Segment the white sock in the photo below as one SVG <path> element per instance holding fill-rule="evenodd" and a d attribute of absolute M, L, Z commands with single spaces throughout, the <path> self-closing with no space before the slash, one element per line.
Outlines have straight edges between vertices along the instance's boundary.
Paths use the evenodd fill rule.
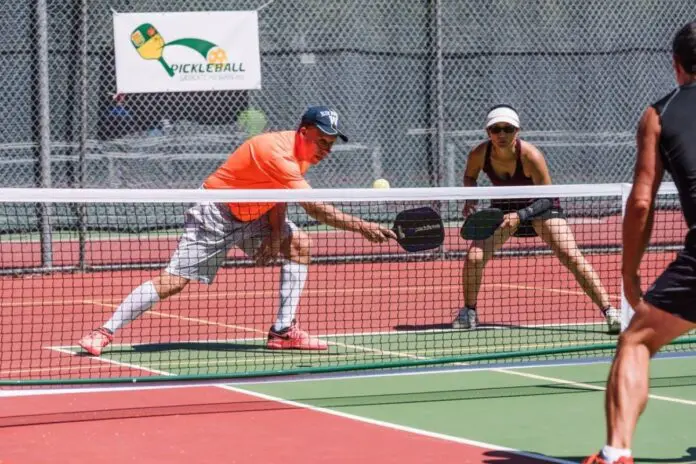
<path fill-rule="evenodd" d="M 295 316 L 303 289 L 308 275 L 308 265 L 291 262 L 284 262 L 281 269 L 280 286 L 280 303 L 276 321 L 272 329 L 278 331 L 290 326 Z"/>
<path fill-rule="evenodd" d="M 136 319 L 156 303 L 161 300 L 151 280 L 144 283 L 135 289 L 123 300 L 107 323 L 103 327 L 113 333 L 117 330 Z"/>
<path fill-rule="evenodd" d="M 612 447 L 608 445 L 606 445 L 602 448 L 601 453 L 606 461 L 610 464 L 614 463 L 615 461 L 624 456 L 629 457 L 631 456 L 631 449 L 625 449 Z"/>

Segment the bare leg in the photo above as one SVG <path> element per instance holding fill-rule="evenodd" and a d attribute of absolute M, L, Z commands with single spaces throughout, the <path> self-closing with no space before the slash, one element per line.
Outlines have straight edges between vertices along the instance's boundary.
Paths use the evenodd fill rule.
<path fill-rule="evenodd" d="M 649 381 L 649 363 L 652 356 L 663 346 L 675 338 L 691 329 L 695 328 L 696 324 L 687 321 L 659 309 L 641 300 L 635 308 L 636 312 L 629 326 L 621 336 L 610 372 L 605 397 L 605 408 L 607 441 L 600 454 L 609 462 L 618 462 L 619 456 L 630 456 L 633 437 L 639 418 L 647 405 Z M 585 462 L 597 462 L 589 459 Z"/>
<path fill-rule="evenodd" d="M 163 271 L 160 275 L 154 278 L 152 282 L 161 300 L 163 300 L 182 291 L 188 284 L 190 280 L 186 278 L 168 273 L 167 271 Z"/>
<path fill-rule="evenodd" d="M 601 310 L 610 305 L 609 295 L 604 288 L 598 275 L 579 250 L 572 232 L 566 220 L 561 218 L 553 218 L 545 220 L 536 220 L 532 222 L 537 233 L 551 248 L 560 261 L 573 275 L 588 296 Z"/>
<path fill-rule="evenodd" d="M 514 231 L 507 229 L 498 229 L 494 235 L 483 241 L 474 241 L 469 248 L 463 269 L 463 276 L 462 281 L 465 305 L 473 309 L 476 305 L 485 266 L 488 261 L 493 255 L 495 251 L 499 250 L 510 237 Z"/>
<path fill-rule="evenodd" d="M 310 264 L 311 258 L 311 239 L 307 234 L 296 229 L 281 245 L 281 252 L 285 258 L 297 263 L 306 265 Z"/>
<path fill-rule="evenodd" d="M 631 449 L 632 439 L 639 417 L 645 408 L 648 399 L 649 367 L 650 358 L 663 346 L 690 329 L 696 328 L 695 324 L 656 308 L 642 300 L 629 326 L 621 335 L 610 373 L 606 391 L 605 406 L 607 425 L 607 445 L 617 448 Z"/>

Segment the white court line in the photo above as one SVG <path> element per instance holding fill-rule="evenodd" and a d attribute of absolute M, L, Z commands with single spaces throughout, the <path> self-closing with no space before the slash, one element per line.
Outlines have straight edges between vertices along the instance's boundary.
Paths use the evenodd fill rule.
<path fill-rule="evenodd" d="M 216 387 L 280 403 L 350 419 L 362 422 L 431 437 L 484 448 L 506 451 L 516 454 L 546 461 L 565 464 L 571 462 L 563 460 L 531 454 L 516 450 L 451 436 L 384 422 L 328 409 L 309 405 L 251 391 L 242 388 L 225 385 L 215 385 Z M 598 386 L 522 372 L 518 372 L 512 369 L 493 368 L 488 370 L 502 374 L 515 375 L 561 384 L 570 385 L 600 391 L 606 388 Z M 174 376 L 175 374 L 103 358 L 94 358 L 99 361 L 167 376 Z M 696 405 L 696 402 L 658 395 L 648 395 L 653 399 L 689 405 Z M 428 359 L 423 357 L 401 352 L 384 352 L 398 356 L 419 359 Z M 226 325 L 201 319 L 187 318 L 193 322 L 198 322 L 210 325 Z M 74 356 L 76 354 L 70 351 L 57 349 L 57 350 Z M 262 332 L 258 330 L 246 328 L 248 332 Z M 367 349 L 367 351 L 379 352 L 381 350 Z M 165 317 L 173 317 L 169 315 Z"/>
<path fill-rule="evenodd" d="M 143 314 L 148 315 L 153 315 L 164 318 L 178 319 L 190 322 L 195 322 L 204 325 L 210 325 L 224 327 L 246 332 L 258 333 L 263 337 L 240 339 L 235 339 L 235 341 L 264 339 L 267 333 L 261 330 L 232 324 L 221 323 L 205 319 L 170 314 L 155 310 L 150 310 Z M 446 329 L 433 329 L 421 330 L 417 329 L 398 331 L 356 332 L 352 332 L 328 334 L 323 334 L 319 336 L 320 338 L 339 337 L 351 337 L 385 335 L 412 334 L 431 333 L 458 333 L 462 331 L 455 329 Z M 578 322 L 574 323 L 522 324 L 506 326 L 502 325 L 488 325 L 484 324 L 479 328 L 482 330 L 501 330 L 545 328 L 580 326 L 585 326 L 602 325 L 606 322 Z M 95 305 L 115 309 L 118 305 L 102 302 L 85 300 L 85 302 Z M 491 284 L 491 286 L 522 288 L 528 289 L 533 287 L 508 286 L 503 284 Z"/>
<path fill-rule="evenodd" d="M 515 449 L 500 446 L 488 443 L 429 431 L 417 428 L 405 426 L 338 411 L 326 408 L 319 407 L 274 396 L 247 390 L 229 385 L 213 385 L 214 387 L 253 397 L 286 405 L 342 418 L 395 430 L 476 447 L 485 449 L 508 452 L 512 454 L 542 461 L 560 464 L 578 464 L 571 461 L 530 453 Z M 160 375 L 175 376 L 175 374 L 134 365 L 100 357 L 94 357 L 93 360 L 131 368 Z M 72 352 L 61 351 L 73 356 L 77 355 Z M 0 391 L 1 398 L 4 392 Z"/>
<path fill-rule="evenodd" d="M 178 319 L 200 323 L 206 325 L 211 325 L 256 333 L 266 336 L 267 332 L 262 330 L 249 328 L 247 327 L 220 323 L 203 319 L 184 317 L 175 315 L 171 315 L 155 311 L 150 311 L 145 314 L 153 314 L 162 317 Z M 361 346 L 332 341 L 326 341 L 330 345 L 352 349 L 356 351 L 375 353 L 382 355 L 407 356 L 412 356 L 406 353 L 403 353 L 388 351 Z"/>
<path fill-rule="evenodd" d="M 155 369 L 145 368 L 141 366 L 137 365 L 114 360 L 97 357 L 90 357 L 90 359 L 97 360 L 111 364 L 117 365 L 122 367 L 126 367 L 135 370 L 140 370 L 164 376 L 168 376 L 172 377 L 177 375 L 175 374 L 164 371 L 160 371 Z M 77 356 L 77 353 L 72 351 L 62 349 L 57 347 L 53 350 L 72 356 Z"/>
<path fill-rule="evenodd" d="M 262 379 L 257 378 L 220 380 L 186 381 L 179 383 L 168 382 L 159 384 L 155 382 L 149 384 L 137 382 L 123 386 L 125 384 L 105 384 L 94 386 L 65 387 L 53 390 L 28 390 L 24 389 L 14 390 L 0 388 L 0 397 L 53 395 L 60 394 L 94 393 L 108 391 L 121 391 L 184 388 L 192 388 L 202 386 L 218 386 L 222 383 L 230 385 L 251 385 L 262 384 L 295 383 L 373 378 L 431 375 L 456 374 L 474 372 L 487 372 L 495 369 L 511 371 L 560 367 L 571 367 L 586 366 L 611 363 L 611 358 L 590 358 L 564 362 L 545 362 L 520 364 L 508 367 L 498 368 L 488 365 L 479 366 L 458 364 L 454 364 L 450 367 L 426 368 L 420 367 L 401 371 L 377 372 L 368 370 L 357 373 L 353 372 L 336 375 L 332 373 L 322 374 L 306 374 L 294 376 L 285 376 L 281 375 Z M 686 358 L 696 358 L 696 351 L 685 354 L 668 353 L 657 355 L 653 360 L 658 361 L 677 360 L 681 362 Z M 75 356 L 73 351 L 66 350 L 74 347 L 66 346 L 64 347 L 45 347 Z M 103 368 L 108 368 L 107 360 L 103 358 L 104 364 Z M 147 368 L 138 367 L 139 371 Z"/>
<path fill-rule="evenodd" d="M 156 316 L 178 319 L 204 324 L 236 329 L 259 334 L 263 337 L 217 340 L 181 340 L 171 343 L 191 343 L 195 344 L 216 343 L 235 343 L 265 340 L 266 331 L 216 322 L 208 320 L 175 315 L 171 315 L 152 310 L 144 314 L 152 314 Z M 350 349 L 357 352 L 371 353 L 381 356 L 390 356 L 422 360 L 429 359 L 425 356 L 400 351 L 391 351 L 365 347 L 361 345 L 350 344 L 326 340 L 329 345 Z M 330 334 L 319 336 L 319 338 L 360 337 L 367 337 L 380 335 L 418 334 L 423 332 L 442 333 L 458 333 L 462 331 L 450 329 L 433 329 L 429 331 L 395 332 L 391 331 L 369 332 L 362 332 L 351 334 Z M 510 327 L 482 327 L 482 329 L 495 330 L 509 330 L 523 328 L 569 326 L 600 325 L 604 323 L 585 323 L 583 324 L 544 324 Z M 76 345 L 65 345 L 61 346 L 49 346 L 44 348 L 61 352 L 75 354 Z M 441 356 L 447 353 L 462 354 L 468 350 L 442 349 L 429 351 Z M 129 348 L 151 343 L 158 343 L 156 341 L 146 343 L 132 344 L 112 344 L 111 347 L 120 348 Z M 547 344 L 516 345 L 516 348 L 536 348 L 554 346 Z M 196 361 L 189 365 L 183 364 L 179 367 L 201 366 L 210 365 Z M 148 365 L 158 366 L 157 362 Z M 171 363 L 163 363 L 167 366 L 171 366 Z M 222 364 L 236 364 L 234 363 L 218 363 Z"/>
<path fill-rule="evenodd" d="M 187 361 L 164 361 L 146 362 L 147 366 L 155 368 L 176 368 L 180 369 L 196 367 L 201 368 L 216 366 L 243 366 L 249 364 L 257 364 L 267 362 L 273 363 L 278 357 L 271 353 L 264 357 L 256 356 L 252 358 L 244 357 L 243 359 L 227 358 L 210 359 L 206 358 L 194 358 Z M 323 353 L 314 355 L 312 359 L 316 361 L 322 360 L 339 361 L 361 361 L 365 363 L 371 360 L 365 356 L 375 355 L 373 362 L 383 361 L 384 355 L 389 353 L 382 350 L 375 350 L 375 354 L 363 349 L 359 352 L 349 352 L 341 354 Z M 478 352 L 479 348 L 475 347 L 468 348 L 447 348 L 425 349 L 419 350 L 420 357 L 412 355 L 416 359 L 425 359 L 446 356 L 464 356 Z M 74 366 L 63 368 L 59 367 L 4 371 L 0 370 L 0 376 L 5 375 L 30 374 L 32 373 L 73 370 L 96 370 L 98 366 Z M 540 343 L 536 344 L 515 345 L 516 350 L 530 349 L 551 348 L 557 346 L 551 343 Z M 80 348 L 76 346 L 63 346 L 61 347 L 44 347 L 63 353 L 80 353 Z M 300 353 L 294 353 L 282 358 L 289 362 L 301 362 L 307 359 Z M 587 344 L 584 342 L 565 343 L 564 347 L 576 346 Z M 143 345 L 110 345 L 113 347 L 130 348 Z M 198 341 L 180 341 L 172 343 L 187 343 L 202 344 L 206 342 Z M 501 349 L 488 352 L 495 355 L 505 351 Z M 407 353 L 397 352 L 396 357 L 405 357 Z M 222 340 L 208 341 L 208 343 L 226 343 Z M 506 347 L 498 345 L 492 348 L 504 348 Z M 467 364 L 463 362 L 452 365 L 462 365 Z"/>
<path fill-rule="evenodd" d="M 462 438 L 397 424 L 355 415 L 331 409 L 314 406 L 277 397 L 247 390 L 227 385 L 222 385 L 221 388 L 235 392 L 248 395 L 291 406 L 326 414 L 386 428 L 453 442 L 492 450 L 509 452 L 516 455 L 530 458 L 541 461 L 562 464 L 578 464 L 571 461 L 526 452 L 516 449 L 504 447 L 484 442 Z"/>
<path fill-rule="evenodd" d="M 490 368 L 488 370 L 494 372 L 531 378 L 537 380 L 542 380 L 562 385 L 567 385 L 600 391 L 606 390 L 606 387 L 599 386 L 552 377 L 542 376 L 525 372 L 519 372 L 514 369 Z M 681 404 L 696 406 L 696 401 L 688 400 L 660 395 L 650 394 L 647 396 L 651 399 Z M 381 350 L 365 348 L 365 351 L 381 353 L 413 359 L 424 360 L 429 359 L 425 357 L 403 352 L 381 351 Z M 118 362 L 113 362 L 123 366 L 160 373 L 164 373 L 166 371 L 159 371 Z M 74 355 L 75 353 L 65 350 L 57 350 L 62 352 Z M 340 346 L 351 347 L 354 345 L 335 344 Z M 174 374 L 161 374 L 164 375 L 176 375 Z M 102 360 L 104 361 L 111 362 L 111 360 Z"/>
<path fill-rule="evenodd" d="M 510 375 L 517 375 L 530 378 L 535 378 L 538 380 L 543 380 L 559 384 L 563 384 L 603 391 L 607 388 L 592 385 L 579 383 L 563 379 L 555 378 L 551 377 L 537 376 L 536 377 L 532 374 L 516 372 L 515 370 L 505 369 L 500 369 L 492 368 L 491 371 Z M 328 342 L 337 346 L 347 347 L 359 350 L 370 352 L 380 353 L 413 359 L 424 360 L 429 358 L 409 353 L 403 352 L 385 351 L 357 346 L 357 345 L 344 344 L 335 342 Z M 649 398 L 664 401 L 690 405 L 696 405 L 696 401 L 685 400 L 678 398 L 669 397 L 658 395 L 648 394 Z M 213 325 L 225 325 L 218 323 L 213 323 Z M 206 321 L 206 324 L 210 324 L 212 321 Z M 259 332 L 255 329 L 247 329 L 249 330 Z"/>
<path fill-rule="evenodd" d="M 357 332 L 336 333 L 316 335 L 322 339 L 328 338 L 355 337 L 355 338 L 376 336 L 391 335 L 395 336 L 404 335 L 443 333 L 449 333 L 458 334 L 464 331 L 457 329 L 429 329 L 425 330 L 413 329 L 415 330 L 391 331 Z M 243 330 L 258 333 L 263 336 L 255 337 L 251 337 L 227 339 L 183 340 L 178 340 L 170 343 L 188 343 L 195 344 L 218 343 L 240 343 L 261 341 L 266 339 L 267 333 L 263 331 L 246 327 L 231 325 L 200 319 L 202 321 L 206 321 L 206 325 L 217 325 L 230 328 L 243 327 Z M 531 324 L 504 326 L 499 326 L 493 325 L 489 326 L 483 325 L 479 330 L 512 330 L 542 328 L 568 327 L 603 326 L 606 322 L 587 322 L 585 323 L 564 323 L 542 324 Z M 154 340 L 135 344 L 125 344 L 113 343 L 108 346 L 112 347 L 125 348 L 135 346 L 159 343 L 165 343 L 158 340 Z M 45 346 L 44 349 L 65 350 L 77 348 L 77 345 L 57 345 L 53 346 Z M 199 321 L 197 318 L 187 318 L 183 316 L 169 315 L 161 313 L 164 317 L 177 318 L 184 318 L 193 322 Z M 160 312 L 151 310 L 144 314 Z"/>
<path fill-rule="evenodd" d="M 550 377 L 533 374 L 526 372 L 518 372 L 513 370 L 492 368 L 491 370 L 496 372 L 520 376 L 537 380 L 542 380 L 559 384 L 572 386 L 601 391 L 605 391 L 606 387 L 599 386 L 552 377 Z M 696 406 L 696 401 L 687 400 L 679 398 L 663 396 L 661 395 L 650 394 L 647 396 L 651 399 L 675 403 L 693 406 Z"/>

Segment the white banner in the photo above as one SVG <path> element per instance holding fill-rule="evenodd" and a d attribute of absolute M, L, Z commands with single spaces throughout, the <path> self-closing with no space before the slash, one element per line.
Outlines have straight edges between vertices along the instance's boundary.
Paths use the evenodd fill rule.
<path fill-rule="evenodd" d="M 260 57 L 258 31 L 258 17 L 256 11 L 235 12 L 120 13 L 113 14 L 117 93 L 162 92 L 257 89 L 261 87 Z"/>

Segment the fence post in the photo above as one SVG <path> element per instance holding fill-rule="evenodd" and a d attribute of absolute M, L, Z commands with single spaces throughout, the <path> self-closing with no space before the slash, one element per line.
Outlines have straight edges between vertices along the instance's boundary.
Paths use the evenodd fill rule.
<path fill-rule="evenodd" d="M 443 85 L 442 22 L 441 0 L 432 0 L 429 4 L 429 39 L 428 52 L 431 57 L 429 61 L 430 69 L 427 85 L 429 94 L 428 95 L 426 111 L 428 119 L 428 127 L 426 133 L 428 140 L 428 173 L 430 186 L 437 187 L 442 186 L 444 175 L 444 124 Z"/>
<path fill-rule="evenodd" d="M 444 74 L 443 51 L 442 0 L 434 0 L 435 7 L 436 39 L 436 81 L 435 85 L 436 93 L 436 104 L 437 124 L 436 128 L 437 134 L 437 155 L 436 159 L 437 187 L 441 187 L 444 179 L 445 155 L 445 126 L 444 103 Z"/>
<path fill-rule="evenodd" d="M 48 36 L 47 0 L 37 0 L 36 7 L 36 15 L 38 35 L 38 79 L 39 83 L 38 90 L 39 159 L 39 183 L 41 188 L 51 188 L 50 106 Z M 52 230 L 51 223 L 53 207 L 50 203 L 38 204 L 40 221 L 41 253 L 42 267 L 51 268 L 53 263 L 52 244 Z"/>
<path fill-rule="evenodd" d="M 78 158 L 78 172 L 77 187 L 82 189 L 86 187 L 86 154 L 89 128 L 88 125 L 89 118 L 88 113 L 89 110 L 88 103 L 88 5 L 87 0 L 82 0 L 80 13 L 81 15 L 80 46 L 81 66 L 80 99 L 80 134 Z M 85 203 L 78 206 L 77 214 L 79 247 L 78 256 L 78 265 L 81 270 L 85 270 L 87 265 L 86 259 L 87 211 L 87 207 Z"/>

